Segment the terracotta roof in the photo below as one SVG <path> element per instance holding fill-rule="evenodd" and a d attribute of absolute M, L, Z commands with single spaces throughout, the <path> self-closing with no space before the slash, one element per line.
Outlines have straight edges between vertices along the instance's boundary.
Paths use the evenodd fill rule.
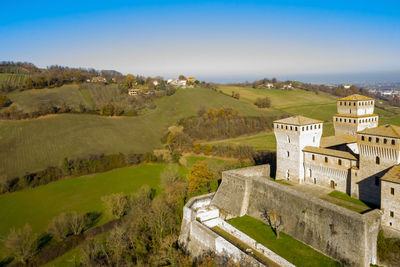
<path fill-rule="evenodd" d="M 354 94 L 343 98 L 337 99 L 340 101 L 362 101 L 373 100 L 375 99 L 366 96 L 357 94 Z"/>
<path fill-rule="evenodd" d="M 316 147 L 306 146 L 303 150 L 303 152 L 309 152 L 319 154 L 336 157 L 353 160 L 357 160 L 357 158 L 350 153 L 348 152 L 331 149 L 326 148 Z"/>
<path fill-rule="evenodd" d="M 355 143 L 356 143 L 357 139 L 357 136 L 344 134 L 345 135 L 339 135 L 326 137 L 322 137 L 321 139 L 320 146 L 323 148 L 340 145 L 342 144 Z"/>
<path fill-rule="evenodd" d="M 334 117 L 340 117 L 355 118 L 373 117 L 380 116 L 377 114 L 367 114 L 363 115 L 349 114 L 335 114 Z"/>
<path fill-rule="evenodd" d="M 394 165 L 381 179 L 381 180 L 386 181 L 397 183 L 400 183 L 400 165 Z"/>
<path fill-rule="evenodd" d="M 274 121 L 274 123 L 278 123 L 296 125 L 307 125 L 319 123 L 322 123 L 322 121 L 309 118 L 300 115 L 289 117 L 287 118 Z"/>
<path fill-rule="evenodd" d="M 378 136 L 382 136 L 396 138 L 400 138 L 400 127 L 398 126 L 388 124 L 386 125 L 385 125 L 373 128 L 366 129 L 362 131 L 361 131 L 357 133 L 372 135 Z"/>

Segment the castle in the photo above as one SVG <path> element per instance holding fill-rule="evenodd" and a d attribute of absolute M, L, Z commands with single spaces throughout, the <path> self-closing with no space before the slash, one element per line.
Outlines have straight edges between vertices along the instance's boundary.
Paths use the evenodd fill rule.
<path fill-rule="evenodd" d="M 222 172 L 222 181 L 216 192 L 190 199 L 184 208 L 179 244 L 194 256 L 199 256 L 206 251 L 212 251 L 219 255 L 231 258 L 236 262 L 248 261 L 247 266 L 264 266 L 269 265 L 259 261 L 246 251 L 242 250 L 213 230 L 216 226 L 245 244 L 252 251 L 260 253 L 279 266 L 295 266 L 288 261 L 229 224 L 229 219 L 246 215 L 264 221 L 262 210 L 276 211 L 280 214 L 283 232 L 308 245 L 314 249 L 338 261 L 345 266 L 370 266 L 370 264 L 386 264 L 377 255 L 378 232 L 382 229 L 385 236 L 400 238 L 400 127 L 391 125 L 378 126 L 379 115 L 374 114 L 374 99 L 359 95 L 352 95 L 338 100 L 337 105 L 338 114 L 333 116 L 334 136 L 322 137 L 324 122 L 301 116 L 296 116 L 274 121 L 274 131 L 277 142 L 277 168 L 275 180 L 270 178 L 270 165 L 262 165 L 226 171 Z M 327 192 L 323 187 L 337 190 L 368 203 L 372 208 L 361 213 L 327 201 L 310 191 Z"/>
<path fill-rule="evenodd" d="M 360 95 L 352 95 L 337 100 L 337 114 L 333 116 L 333 123 L 335 132 L 335 136 L 322 137 L 323 122 L 301 116 L 296 116 L 274 121 L 274 131 L 277 142 L 277 165 L 276 180 L 288 180 L 295 183 L 312 184 L 337 190 L 359 199 L 382 210 L 382 224 L 396 230 L 400 230 L 400 127 L 392 125 L 378 126 L 379 115 L 374 114 L 375 99 Z"/>

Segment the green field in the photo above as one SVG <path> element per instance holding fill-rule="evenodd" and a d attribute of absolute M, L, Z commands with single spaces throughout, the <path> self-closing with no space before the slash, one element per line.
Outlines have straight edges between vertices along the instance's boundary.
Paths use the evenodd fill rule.
<path fill-rule="evenodd" d="M 104 208 L 102 204 L 101 197 L 108 194 L 122 192 L 128 194 L 136 191 L 145 184 L 158 190 L 160 182 L 159 177 L 160 174 L 166 166 L 166 164 L 151 164 L 132 167 L 117 169 L 108 172 L 68 179 L 55 182 L 46 185 L 28 189 L 0 196 L 0 219 L 0 237 L 5 237 L 12 227 L 21 227 L 28 222 L 36 233 L 41 233 L 45 231 L 50 221 L 56 216 L 63 212 L 71 211 L 75 211 L 79 213 L 96 212 L 104 213 Z M 98 224 L 99 225 L 104 223 L 110 219 L 107 215 L 103 214 Z"/>
<path fill-rule="evenodd" d="M 12 92 L 7 95 L 18 108 L 24 112 L 30 112 L 39 110 L 43 106 L 49 105 L 56 106 L 60 106 L 65 104 L 74 109 L 78 109 L 80 103 L 86 107 L 90 107 L 90 102 L 88 103 L 87 99 L 79 90 L 77 85 L 65 85 L 57 88 L 34 89 L 28 90 L 21 92 Z"/>
<path fill-rule="evenodd" d="M 193 89 L 178 90 L 174 95 L 156 100 L 157 108 L 137 117 L 108 117 L 85 114 L 68 114 L 52 115 L 31 120 L 9 121 L 0 121 L 0 176 L 13 176 L 22 175 L 27 172 L 43 169 L 50 165 L 59 165 L 65 157 L 74 158 L 100 153 L 108 154 L 121 152 L 125 153 L 134 152 L 139 153 L 151 151 L 161 146 L 161 138 L 166 132 L 168 127 L 176 123 L 180 118 L 195 115 L 201 106 L 208 108 L 217 108 L 223 106 L 232 106 L 236 108 L 244 115 L 269 114 L 264 111 L 259 110 L 248 104 L 208 89 L 197 88 Z"/>
<path fill-rule="evenodd" d="M 252 147 L 256 150 L 269 150 L 273 151 L 276 150 L 276 141 L 275 137 L 273 133 L 263 133 L 259 134 L 248 136 L 233 138 L 216 141 L 202 143 L 203 145 L 206 144 L 216 145 L 221 144 L 227 144 L 236 146 L 239 145 L 247 145 Z"/>
<path fill-rule="evenodd" d="M 310 247 L 288 235 L 281 232 L 278 240 L 270 227 L 261 221 L 245 215 L 245 216 L 232 219 L 227 222 L 273 251 L 287 260 L 297 266 L 341 266 L 341 264 L 322 254 Z"/>

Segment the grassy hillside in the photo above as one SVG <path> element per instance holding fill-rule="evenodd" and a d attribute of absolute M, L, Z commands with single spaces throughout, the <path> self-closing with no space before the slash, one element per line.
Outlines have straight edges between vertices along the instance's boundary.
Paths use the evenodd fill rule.
<path fill-rule="evenodd" d="M 65 157 L 74 158 L 96 153 L 139 152 L 147 152 L 161 146 L 160 140 L 169 126 L 175 123 L 181 118 L 195 114 L 202 105 L 207 108 L 216 108 L 226 105 L 235 107 L 244 115 L 257 115 L 265 112 L 245 103 L 211 90 L 199 88 L 180 90 L 172 96 L 156 100 L 157 108 L 143 115 L 135 117 L 104 117 L 95 115 L 79 114 L 68 114 L 54 115 L 32 120 L 12 121 L 0 121 L 0 174 L 10 176 L 21 175 L 27 172 L 42 169 L 50 165 L 59 165 Z"/>
<path fill-rule="evenodd" d="M 49 105 L 60 106 L 66 104 L 70 107 L 74 109 L 78 109 L 79 105 L 81 104 L 87 107 L 91 106 L 90 101 L 88 104 L 87 98 L 79 90 L 77 85 L 66 85 L 57 88 L 47 89 L 34 89 L 28 90 L 21 92 L 13 92 L 7 95 L 17 107 L 25 112 L 30 112 L 39 110 L 43 105 Z"/>

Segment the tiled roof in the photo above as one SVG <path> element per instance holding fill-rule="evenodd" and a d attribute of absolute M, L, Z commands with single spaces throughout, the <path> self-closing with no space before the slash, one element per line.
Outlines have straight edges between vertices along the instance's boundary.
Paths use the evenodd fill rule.
<path fill-rule="evenodd" d="M 381 180 L 386 181 L 397 183 L 400 183 L 400 165 L 394 165 L 381 179 Z"/>
<path fill-rule="evenodd" d="M 296 125 L 300 126 L 303 125 L 307 125 L 319 123 L 322 123 L 322 121 L 309 118 L 299 115 L 295 116 L 294 116 L 279 120 L 274 121 L 274 123 L 280 123 L 285 124 Z"/>
<path fill-rule="evenodd" d="M 335 146 L 343 144 L 354 143 L 356 143 L 357 139 L 357 136 L 353 135 L 349 135 L 343 134 L 345 135 L 339 135 L 326 137 L 322 137 L 321 139 L 320 146 L 324 148 L 329 147 Z"/>
<path fill-rule="evenodd" d="M 388 124 L 386 125 L 380 126 L 378 127 L 366 129 L 362 131 L 361 131 L 357 133 L 372 135 L 389 137 L 396 138 L 400 138 L 400 127 L 398 126 Z"/>
<path fill-rule="evenodd" d="M 366 96 L 357 94 L 354 94 L 343 98 L 337 99 L 340 101 L 362 101 L 373 100 L 375 99 Z"/>
<path fill-rule="evenodd" d="M 302 150 L 305 152 L 309 152 L 319 154 L 336 157 L 353 160 L 357 160 L 357 158 L 350 153 L 348 152 L 331 149 L 324 148 L 318 147 L 307 146 Z"/>

